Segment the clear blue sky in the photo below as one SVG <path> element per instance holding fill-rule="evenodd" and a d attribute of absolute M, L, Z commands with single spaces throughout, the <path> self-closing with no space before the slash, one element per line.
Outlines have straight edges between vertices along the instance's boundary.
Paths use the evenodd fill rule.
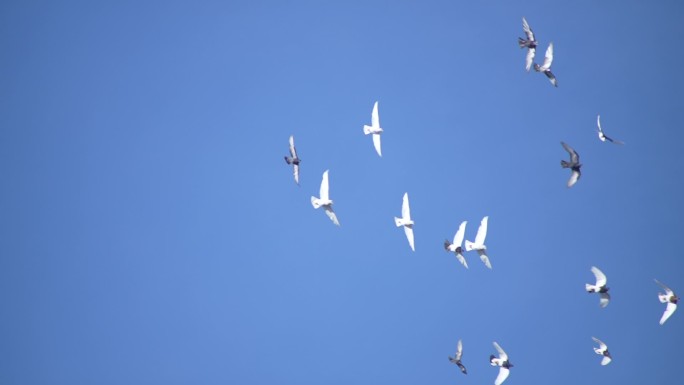
<path fill-rule="evenodd" d="M 479 2 L 153 1 L 148 2 L 6 1 L 0 4 L 0 372 L 1 384 L 491 384 L 497 374 L 487 360 L 499 341 L 515 366 L 505 384 L 675 383 L 681 371 L 678 356 L 684 336 L 684 310 L 680 309 L 664 326 L 657 325 L 665 305 L 658 303 L 655 277 L 684 296 L 682 145 L 684 6 L 678 1 Z M 441 245 L 467 219 L 466 238 L 472 240 L 482 216 L 490 215 L 487 243 L 493 270 L 487 270 L 474 253 L 467 253 L 468 271 Z M 540 40 L 539 62 L 548 43 L 554 42 L 557 89 L 542 74 L 524 72 L 525 52 L 516 45 L 524 15 Z M 593 264 L 605 271 L 613 300 L 605 310 L 583 290 Z M 341 228 L 309 204 L 325 170 L 330 169 L 330 190 Z M 409 192 L 417 252 L 411 252 L 402 230 L 393 226 L 404 192 Z M 567 157 L 560 140 L 576 148 L 584 165 L 582 179 L 570 190 L 565 185 L 570 173 L 558 164 Z M 382 159 L 362 130 L 377 99 L 384 133 Z M 283 160 L 289 135 L 294 135 L 302 162 L 300 188 Z M 606 341 L 615 360 L 601 367 L 590 336 Z M 447 361 L 462 338 L 467 377 Z M 606 133 L 627 143 L 624 147 L 598 141 L 595 131 L 599 112 Z"/>

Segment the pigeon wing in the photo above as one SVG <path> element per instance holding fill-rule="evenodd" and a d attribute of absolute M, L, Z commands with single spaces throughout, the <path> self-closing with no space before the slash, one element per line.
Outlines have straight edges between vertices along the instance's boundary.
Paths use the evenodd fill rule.
<path fill-rule="evenodd" d="M 611 357 L 607 356 L 603 356 L 603 358 L 600 364 L 604 366 L 608 364 L 612 361 Z"/>
<path fill-rule="evenodd" d="M 480 245 L 484 245 L 485 239 L 486 239 L 488 224 L 488 216 L 485 216 L 482 220 L 477 232 L 474 243 Z"/>
<path fill-rule="evenodd" d="M 455 355 L 455 359 L 458 361 L 460 361 L 462 357 L 462 340 L 459 340 L 457 344 L 457 351 Z"/>
<path fill-rule="evenodd" d="M 571 175 L 567 183 L 567 186 L 568 188 L 573 186 L 579 179 L 581 175 L 581 172 L 578 170 L 572 170 Z"/>
<path fill-rule="evenodd" d="M 372 134 L 373 143 L 376 151 L 378 154 L 378 155 L 382 157 L 381 148 L 381 135 L 379 134 L 374 134 L 376 133 Z"/>
<path fill-rule="evenodd" d="M 666 309 L 661 318 L 659 322 L 660 325 L 663 325 L 667 320 L 675 311 L 677 307 L 677 304 L 670 302 L 668 302 L 666 308 Z"/>
<path fill-rule="evenodd" d="M 526 35 L 528 41 L 535 41 L 534 34 L 525 18 L 524 17 L 522 18 L 523 24 L 523 30 Z"/>
<path fill-rule="evenodd" d="M 463 240 L 467 221 L 463 221 L 460 225 L 458 230 L 455 235 L 453 239 L 453 244 L 455 244 L 459 248 L 462 244 Z"/>
<path fill-rule="evenodd" d="M 406 226 L 405 224 L 404 229 L 405 233 L 410 246 L 413 251 L 415 251 L 414 241 L 414 237 L 413 230 L 411 226 Z"/>
<path fill-rule="evenodd" d="M 506 380 L 510 373 L 509 369 L 504 367 L 500 367 L 499 370 L 498 376 L 495 380 L 495 385 L 500 385 Z"/>
<path fill-rule="evenodd" d="M 593 341 L 598 344 L 600 345 L 600 349 L 602 350 L 606 350 L 607 349 L 607 345 L 603 342 L 597 338 L 592 336 Z"/>
<path fill-rule="evenodd" d="M 466 261 L 464 257 L 461 253 L 456 253 L 456 256 L 459 262 L 466 268 L 468 268 L 467 262 Z"/>
<path fill-rule="evenodd" d="M 549 70 L 547 70 L 544 72 L 547 77 L 551 83 L 554 87 L 558 87 L 558 83 L 556 78 L 554 74 Z"/>
<path fill-rule="evenodd" d="M 405 193 L 403 197 L 402 210 L 402 216 L 404 220 L 411 220 L 409 203 L 408 193 Z"/>
<path fill-rule="evenodd" d="M 378 103 L 376 100 L 372 113 L 372 127 L 378 129 L 376 128 L 380 128 L 379 119 L 378 107 Z"/>
<path fill-rule="evenodd" d="M 553 43 L 550 43 L 545 53 L 545 56 L 544 61 L 541 67 L 540 68 L 541 71 L 545 71 L 549 69 L 551 67 L 553 59 Z"/>
<path fill-rule="evenodd" d="M 323 200 L 329 200 L 329 187 L 328 174 L 329 170 L 326 170 L 323 174 L 322 180 L 320 188 L 320 199 Z"/>
<path fill-rule="evenodd" d="M 504 350 L 501 348 L 497 342 L 493 342 L 493 344 L 499 355 L 499 358 L 503 361 L 507 361 L 508 359 L 508 357 Z"/>
<path fill-rule="evenodd" d="M 328 216 L 335 225 L 340 226 L 339 222 L 333 209 L 329 204 L 328 206 L 324 206 L 326 215 Z"/>
<path fill-rule="evenodd" d="M 293 136 L 290 136 L 289 139 L 289 150 L 292 158 L 297 158 L 296 148 L 295 148 Z"/>
<path fill-rule="evenodd" d="M 529 72 L 532 66 L 533 60 L 536 52 L 536 48 L 532 47 L 531 46 L 528 50 L 526 57 L 526 71 L 528 71 Z"/>
<path fill-rule="evenodd" d="M 674 293 L 670 288 L 663 284 L 659 281 L 656 279 L 654 279 L 655 282 L 665 290 L 667 295 L 673 295 Z"/>
<path fill-rule="evenodd" d="M 561 142 L 561 143 L 565 150 L 569 153 L 571 161 L 571 162 L 576 163 L 579 161 L 579 156 L 577 152 L 570 146 L 566 143 L 565 142 Z"/>
<path fill-rule="evenodd" d="M 596 286 L 600 287 L 605 286 L 607 282 L 607 278 L 605 275 L 601 270 L 594 266 L 592 266 L 591 269 L 592 273 L 595 275 L 596 281 Z"/>
<path fill-rule="evenodd" d="M 294 164 L 293 167 L 294 178 L 297 184 L 299 185 L 299 166 L 298 164 Z"/>
<path fill-rule="evenodd" d="M 600 297 L 600 306 L 601 308 L 605 308 L 609 303 L 610 299 L 610 294 L 606 292 L 604 293 L 599 293 Z"/>
<path fill-rule="evenodd" d="M 486 254 L 486 250 L 480 249 L 478 249 L 478 253 L 483 263 L 490 269 L 492 269 L 492 266 L 488 257 Z"/>

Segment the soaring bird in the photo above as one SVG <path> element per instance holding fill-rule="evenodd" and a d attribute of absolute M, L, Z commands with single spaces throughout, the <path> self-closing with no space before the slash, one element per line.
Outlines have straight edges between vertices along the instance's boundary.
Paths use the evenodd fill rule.
<path fill-rule="evenodd" d="M 320 198 L 317 198 L 311 195 L 311 200 L 312 206 L 316 209 L 322 206 L 325 210 L 327 216 L 331 219 L 334 224 L 338 226 L 340 225 L 332 206 L 334 202 L 329 198 L 329 194 L 328 169 L 323 174 L 320 189 Z"/>
<path fill-rule="evenodd" d="M 521 49 L 527 47 L 528 49 L 526 57 L 526 70 L 529 71 L 532 65 L 536 50 L 537 44 L 538 43 L 534 36 L 534 34 L 525 18 L 523 16 L 522 20 L 523 24 L 523 30 L 526 35 L 526 39 L 518 37 L 518 42 Z"/>
<path fill-rule="evenodd" d="M 661 318 L 659 323 L 662 325 L 666 322 L 669 317 L 673 314 L 676 309 L 679 298 L 676 296 L 672 290 L 660 282 L 656 278 L 655 282 L 659 285 L 665 290 L 665 294 L 658 293 L 658 297 L 661 303 L 666 303 L 666 309 Z"/>
<path fill-rule="evenodd" d="M 463 341 L 459 340 L 457 346 L 457 351 L 454 357 L 449 356 L 449 361 L 454 364 L 458 366 L 463 374 L 467 374 L 467 371 L 465 367 L 462 363 L 461 361 L 462 355 L 462 342 Z"/>
<path fill-rule="evenodd" d="M 380 126 L 379 120 L 378 107 L 378 102 L 376 101 L 373 108 L 372 115 L 372 119 L 371 126 L 366 125 L 365 124 L 363 128 L 365 136 L 366 135 L 372 134 L 374 147 L 379 156 L 382 156 L 381 151 L 381 139 L 380 135 L 382 134 L 383 130 Z"/>
<path fill-rule="evenodd" d="M 597 124 L 598 128 L 597 130 L 599 139 L 603 142 L 608 141 L 615 144 L 619 144 L 621 145 L 625 143 L 621 141 L 613 139 L 609 137 L 604 134 L 600 123 L 600 115 L 598 115 L 597 118 Z"/>
<path fill-rule="evenodd" d="M 571 147 L 567 144 L 561 141 L 561 143 L 565 150 L 569 153 L 570 157 L 570 162 L 561 159 L 561 166 L 564 168 L 571 168 L 571 175 L 567 183 L 568 188 L 573 186 L 579 179 L 581 175 L 580 169 L 582 165 L 579 161 L 579 154 Z"/>
<path fill-rule="evenodd" d="M 601 363 L 601 365 L 606 365 L 610 363 L 612 359 L 612 358 L 608 350 L 608 348 L 606 344 L 600 340 L 592 336 L 592 339 L 601 347 L 597 348 L 595 347 L 593 348 L 596 354 L 600 355 L 603 357 Z"/>
<path fill-rule="evenodd" d="M 407 239 L 412 250 L 415 251 L 414 243 L 414 239 L 413 228 L 414 222 L 411 218 L 410 211 L 408 195 L 406 192 L 403 197 L 402 210 L 402 218 L 394 217 L 395 223 L 398 228 L 403 226 Z"/>
<path fill-rule="evenodd" d="M 558 86 L 556 77 L 551 71 L 551 67 L 553 59 L 553 43 L 550 43 L 546 51 L 545 56 L 544 62 L 541 66 L 535 63 L 534 66 L 535 71 L 539 72 L 543 72 L 548 78 L 552 85 L 556 87 Z"/>
<path fill-rule="evenodd" d="M 507 355 L 503 349 L 499 346 L 497 342 L 492 342 L 498 352 L 499 356 L 497 359 L 494 355 L 490 355 L 490 364 L 493 366 L 499 366 L 499 373 L 495 381 L 495 385 L 501 385 L 506 379 L 509 375 L 509 369 L 514 366 L 510 362 Z"/>
<path fill-rule="evenodd" d="M 290 156 L 285 156 L 284 158 L 287 164 L 292 164 L 294 169 L 294 177 L 295 181 L 299 186 L 299 165 L 301 161 L 299 157 L 297 156 L 296 149 L 294 145 L 294 141 L 293 136 L 289 136 L 289 148 Z"/>
<path fill-rule="evenodd" d="M 455 235 L 453 239 L 453 243 L 450 243 L 449 240 L 445 240 L 444 245 L 445 250 L 452 252 L 454 252 L 457 258 L 462 265 L 468 268 L 467 262 L 462 254 L 463 250 L 461 246 L 464 238 L 464 234 L 467 221 L 463 221 L 460 225 L 458 230 Z"/>
<path fill-rule="evenodd" d="M 599 293 L 600 297 L 600 305 L 603 309 L 607 306 L 610 300 L 609 289 L 606 285 L 607 283 L 607 278 L 603 272 L 596 267 L 592 265 L 591 270 L 594 275 L 596 279 L 596 285 L 585 284 L 585 288 L 588 293 Z"/>
<path fill-rule="evenodd" d="M 487 233 L 488 221 L 488 216 L 485 216 L 482 220 L 477 232 L 474 242 L 471 242 L 465 239 L 465 247 L 466 251 L 477 250 L 483 263 L 490 269 L 492 269 L 492 266 L 486 253 L 486 245 L 484 244 Z"/>

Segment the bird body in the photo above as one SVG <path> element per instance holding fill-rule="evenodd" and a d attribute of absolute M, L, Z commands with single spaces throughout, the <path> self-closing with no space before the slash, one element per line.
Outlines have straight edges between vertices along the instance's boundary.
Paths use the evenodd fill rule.
<path fill-rule="evenodd" d="M 572 187 L 579 179 L 581 176 L 581 170 L 582 165 L 579 161 L 579 156 L 577 152 L 571 147 L 565 143 L 561 141 L 561 143 L 565 150 L 569 153 L 570 157 L 570 161 L 561 160 L 560 164 L 564 168 L 571 168 L 571 175 L 567 183 L 568 188 Z"/>
<path fill-rule="evenodd" d="M 457 346 L 457 351 L 454 357 L 449 356 L 449 361 L 454 364 L 457 365 L 463 374 L 467 374 L 467 370 L 461 361 L 462 355 L 462 342 L 463 341 L 459 340 Z"/>
<path fill-rule="evenodd" d="M 514 366 L 511 364 L 507 355 L 503 349 L 499 346 L 497 342 L 492 342 L 497 351 L 499 356 L 490 355 L 490 365 L 499 367 L 499 373 L 495 381 L 495 385 L 500 385 L 506 380 L 510 373 L 510 368 Z"/>
<path fill-rule="evenodd" d="M 296 149 L 294 144 L 294 140 L 293 136 L 289 136 L 289 148 L 290 156 L 284 156 L 285 160 L 288 165 L 293 165 L 293 170 L 294 178 L 295 182 L 299 185 L 299 166 L 301 159 L 297 155 Z"/>
<path fill-rule="evenodd" d="M 597 131 L 599 139 L 603 142 L 609 141 L 610 142 L 615 144 L 619 144 L 621 145 L 625 143 L 621 141 L 613 139 L 605 135 L 602 129 L 600 122 L 600 115 L 598 115 L 597 118 Z"/>
<path fill-rule="evenodd" d="M 373 108 L 372 115 L 372 119 L 371 126 L 364 125 L 363 130 L 365 135 L 371 134 L 373 138 L 373 143 L 375 148 L 378 155 L 382 157 L 381 148 L 381 139 L 380 135 L 382 134 L 383 130 L 380 126 L 379 119 L 378 106 L 378 102 L 376 101 Z"/>
<path fill-rule="evenodd" d="M 594 275 L 596 279 L 596 284 L 585 284 L 585 290 L 589 293 L 598 293 L 600 297 L 600 305 L 603 309 L 607 306 L 610 300 L 609 289 L 606 285 L 607 283 L 607 278 L 601 270 L 592 265 L 591 270 Z"/>
<path fill-rule="evenodd" d="M 601 363 L 604 366 L 608 364 L 612 361 L 612 358 L 608 349 L 607 345 L 600 340 L 594 337 L 591 338 L 598 344 L 599 344 L 599 348 L 594 347 L 593 350 L 594 348 L 595 353 L 602 356 L 603 357 Z"/>
<path fill-rule="evenodd" d="M 558 87 L 557 80 L 555 76 L 551 71 L 551 67 L 553 60 L 553 43 L 550 43 L 547 49 L 545 54 L 545 58 L 543 64 L 541 65 L 535 63 L 534 66 L 535 71 L 544 73 L 554 87 Z"/>
<path fill-rule="evenodd" d="M 405 193 L 403 197 L 402 208 L 402 218 L 394 217 L 396 227 L 403 227 L 408 241 L 410 246 L 413 251 L 415 251 L 414 240 L 413 228 L 414 222 L 411 218 L 410 209 L 409 204 L 408 193 Z"/>
<path fill-rule="evenodd" d="M 657 280 L 654 281 L 665 290 L 665 293 L 658 293 L 658 298 L 661 303 L 667 303 L 666 308 L 659 322 L 660 325 L 663 325 L 675 311 L 677 307 L 677 304 L 679 299 L 671 289 L 663 284 Z"/>

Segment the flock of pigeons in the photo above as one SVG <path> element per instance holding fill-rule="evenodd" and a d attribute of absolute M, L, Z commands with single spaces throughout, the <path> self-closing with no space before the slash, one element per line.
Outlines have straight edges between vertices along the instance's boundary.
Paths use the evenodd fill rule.
<path fill-rule="evenodd" d="M 452 241 L 445 240 L 444 247 L 446 251 L 453 252 L 458 260 L 467 269 L 467 262 L 463 255 L 463 243 L 466 251 L 476 251 L 487 268 L 492 269 L 492 265 L 486 252 L 487 248 L 484 242 L 487 234 L 488 216 L 484 216 L 473 241 L 464 240 L 467 221 L 461 223 Z M 535 71 L 545 73 L 553 86 L 558 87 L 557 79 L 550 69 L 553 59 L 553 43 L 550 43 L 546 51 L 543 65 L 533 63 L 538 43 L 526 19 L 522 17 L 523 28 L 526 38 L 517 38 L 520 48 L 527 48 L 526 63 L 525 67 L 528 72 L 533 66 Z M 328 169 L 323 174 L 318 198 L 311 196 L 311 204 L 316 209 L 323 207 L 326 214 L 335 225 L 340 225 L 333 208 L 333 200 L 330 199 Z M 588 293 L 598 293 L 600 307 L 604 308 L 608 305 L 610 298 L 606 275 L 598 267 L 592 266 L 591 270 L 596 280 L 596 284 L 586 284 L 585 288 Z M 415 252 L 413 228 L 414 222 L 411 218 L 408 193 L 404 193 L 400 217 L 394 217 L 395 225 L 403 228 L 410 247 Z M 500 368 L 494 384 L 501 385 L 509 375 L 512 365 L 506 353 L 497 342 L 492 342 L 499 356 L 490 355 L 490 365 Z M 561 145 L 569 153 L 570 161 L 561 160 L 561 167 L 571 169 L 571 174 L 566 186 L 572 187 L 581 177 L 581 165 L 579 155 L 571 146 L 561 140 Z M 364 135 L 372 135 L 373 145 L 378 155 L 382 158 L 381 143 L 381 135 L 383 131 L 380 125 L 377 100 L 371 113 L 371 125 L 363 125 Z M 667 304 L 659 323 L 663 325 L 677 308 L 678 298 L 672 290 L 657 280 L 654 281 L 664 289 L 665 293 L 658 293 L 659 302 Z M 294 180 L 299 185 L 299 167 L 302 160 L 298 157 L 294 142 L 294 136 L 289 136 L 289 156 L 284 157 L 287 164 L 293 166 Z M 612 359 L 607 345 L 596 337 L 591 337 L 600 347 L 593 347 L 595 353 L 602 356 L 601 366 L 609 364 Z M 454 357 L 449 356 L 449 361 L 459 367 L 463 374 L 467 374 L 467 368 L 462 364 L 463 346 L 462 341 L 458 340 L 457 349 Z M 597 121 L 599 140 L 621 145 L 625 142 L 607 137 L 602 130 L 599 114 Z"/>

